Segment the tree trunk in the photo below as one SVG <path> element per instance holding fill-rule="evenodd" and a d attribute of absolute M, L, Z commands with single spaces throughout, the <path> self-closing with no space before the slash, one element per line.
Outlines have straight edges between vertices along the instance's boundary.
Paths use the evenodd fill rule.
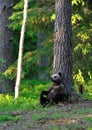
<path fill-rule="evenodd" d="M 71 18 L 71 8 L 72 10 L 71 4 L 71 0 L 55 0 L 55 11 L 56 15 L 55 26 L 55 31 L 54 48 L 54 72 L 56 73 L 61 72 L 62 74 L 62 78 L 63 78 L 62 80 L 65 87 L 67 91 L 70 95 L 75 95 L 73 96 L 79 97 L 79 95 L 75 93 L 73 85 L 73 81 L 72 68 L 72 35 Z"/>
<path fill-rule="evenodd" d="M 10 23 L 11 23 L 9 19 L 9 18 L 11 15 L 13 10 L 14 0 L 0 0 L 0 74 L 2 74 L 13 62 L 13 33 L 11 29 L 9 27 Z M 12 87 L 11 84 L 12 86 L 12 81 L 11 81 L 7 79 L 6 81 L 5 77 L 0 77 L 0 93 L 6 93 L 4 92 L 8 90 L 6 89 L 10 89 Z"/>
<path fill-rule="evenodd" d="M 15 89 L 15 98 L 18 98 L 19 96 L 19 89 L 21 78 L 22 64 L 22 56 L 23 50 L 24 36 L 26 27 L 27 13 L 28 4 L 28 0 L 24 0 L 24 8 L 23 21 L 22 25 L 20 38 L 19 49 L 18 62 L 17 71 L 17 75 Z"/>

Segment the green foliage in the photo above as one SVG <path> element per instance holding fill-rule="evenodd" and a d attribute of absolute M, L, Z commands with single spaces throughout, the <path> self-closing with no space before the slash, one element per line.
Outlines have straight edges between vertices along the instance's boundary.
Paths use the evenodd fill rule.
<path fill-rule="evenodd" d="M 31 78 L 35 77 L 36 79 L 38 75 L 38 73 L 40 69 L 39 63 L 42 57 L 47 57 L 48 60 L 47 61 L 50 68 L 52 67 L 53 57 L 53 49 L 52 51 L 53 46 L 53 42 L 52 35 L 51 35 L 42 43 L 41 47 L 40 47 L 37 49 L 33 51 L 27 52 L 24 54 L 23 59 L 22 70 L 23 68 L 22 74 L 22 78 L 24 78 L 26 76 Z M 17 63 L 15 60 L 15 63 L 8 68 L 4 73 L 4 75 L 10 79 L 15 79 L 16 75 L 17 67 Z M 48 51 L 48 56 L 47 53 L 47 49 Z M 47 69 L 46 67 L 43 69 Z"/>
<path fill-rule="evenodd" d="M 54 35 L 53 37 L 54 29 L 54 24 L 55 16 L 54 7 L 55 1 L 53 0 L 47 1 L 49 0 L 43 0 L 39 1 L 35 0 L 29 0 L 28 17 L 27 21 L 25 37 L 24 48 L 23 65 L 22 78 L 29 77 L 31 78 L 31 73 L 33 78 L 34 77 L 36 78 L 37 74 L 38 76 L 39 71 L 43 69 L 49 72 L 50 71 L 52 70 L 53 56 L 53 43 Z M 90 0 L 86 1 L 82 0 L 72 0 L 72 20 L 73 40 L 73 70 L 74 78 L 75 82 L 87 84 L 88 81 L 92 79 L 92 63 L 91 65 L 92 59 L 92 38 L 91 40 L 92 34 L 92 13 L 91 2 Z M 16 76 L 16 63 L 18 52 L 19 39 L 21 26 L 22 22 L 23 8 L 23 0 L 16 2 L 12 16 L 10 18 L 12 21 L 11 27 L 13 28 L 14 32 L 14 42 L 15 50 L 14 48 L 15 58 L 15 62 L 5 73 L 5 75 L 11 79 L 15 78 Z M 40 60 L 44 57 L 46 57 L 48 64 L 45 68 L 40 68 L 39 64 Z M 40 43 L 40 47 L 36 47 L 39 41 L 39 37 L 40 37 L 43 32 L 45 34 L 45 38 Z"/>
<path fill-rule="evenodd" d="M 2 123 L 6 121 L 11 121 L 16 122 L 20 120 L 21 118 L 21 116 L 17 116 L 13 117 L 15 116 L 5 115 L 0 115 L 0 123 Z"/>
<path fill-rule="evenodd" d="M 89 122 L 92 122 L 92 118 L 90 117 L 89 116 L 86 120 Z M 90 128 L 89 130 L 91 130 Z"/>
<path fill-rule="evenodd" d="M 33 80 L 23 80 L 21 85 L 20 88 L 20 97 L 18 99 L 14 99 L 14 95 L 10 96 L 12 95 L 6 94 L 8 95 L 2 95 L 1 93 L 0 98 L 0 111 L 4 111 L 8 110 L 6 111 L 21 110 L 28 109 L 32 108 L 32 109 L 37 107 L 37 105 L 39 106 L 38 109 L 40 106 L 39 101 L 39 97 L 42 90 L 47 90 L 49 86 L 50 88 L 51 84 L 50 82 L 43 81 L 39 81 L 35 79 L 31 79 Z M 87 91 L 89 92 L 84 95 L 90 99 L 92 99 L 91 83 L 92 84 L 90 81 Z"/>
<path fill-rule="evenodd" d="M 79 22 L 82 21 L 83 21 L 83 19 L 81 15 L 79 14 L 74 14 L 72 17 L 72 25 L 74 25 Z"/>
<path fill-rule="evenodd" d="M 26 76 L 31 78 L 35 77 L 36 79 L 38 75 L 38 73 L 40 69 L 39 63 L 42 57 L 47 57 L 48 59 L 47 61 L 50 68 L 52 67 L 51 64 L 52 66 L 53 58 L 53 53 L 52 48 L 53 44 L 52 43 L 52 39 L 48 40 L 48 42 L 46 42 L 47 40 L 47 38 L 39 49 L 36 49 L 36 51 L 33 51 L 25 53 L 24 57 L 23 55 L 23 59 L 22 70 L 23 68 L 22 74 L 22 78 L 24 78 Z M 17 67 L 17 62 L 16 62 L 8 68 L 4 73 L 4 75 L 10 79 L 15 79 L 16 75 Z M 48 51 L 48 56 L 47 53 L 47 49 Z M 46 69 L 46 68 L 47 67 L 43 68 Z M 50 58 L 49 56 L 50 54 Z"/>
<path fill-rule="evenodd" d="M 87 91 L 86 97 L 90 99 L 92 99 L 92 81 L 90 80 L 87 84 L 86 86 L 88 87 L 86 87 Z"/>
<path fill-rule="evenodd" d="M 84 80 L 81 70 L 78 70 L 78 73 L 74 75 L 74 79 L 76 79 L 79 83 L 83 84 L 84 82 Z"/>
<path fill-rule="evenodd" d="M 75 0 L 71 1 L 73 2 L 73 13 L 72 17 L 73 33 L 73 41 L 74 45 L 73 54 L 74 70 L 74 79 L 79 83 L 87 83 L 90 79 L 91 81 L 92 72 L 92 68 L 91 64 L 92 60 L 92 39 L 91 41 L 92 33 L 92 28 L 91 30 L 92 26 L 91 24 L 92 22 L 92 12 L 90 9 L 89 11 L 87 0 L 86 2 L 82 0 L 78 1 L 79 0 Z"/>
<path fill-rule="evenodd" d="M 72 5 L 77 5 L 77 7 L 80 3 L 82 6 L 86 3 L 82 0 L 72 0 Z"/>
<path fill-rule="evenodd" d="M 51 87 L 50 83 L 42 81 L 38 81 L 34 79 L 30 80 L 23 80 L 21 85 L 20 88 L 20 97 L 18 99 L 14 99 L 14 94 L 13 96 L 9 95 L 10 94 L 4 95 L 0 94 L 0 111 L 6 111 L 21 110 L 33 108 L 36 108 L 38 104 L 40 107 L 39 100 L 40 92 L 45 89 L 47 89 L 50 85 Z"/>
<path fill-rule="evenodd" d="M 12 79 L 10 80 L 15 79 L 17 71 L 17 63 L 15 62 L 14 64 L 7 69 L 4 73 L 5 77 L 10 79 Z"/>
<path fill-rule="evenodd" d="M 52 67 L 52 63 L 53 63 L 52 59 L 53 55 L 53 33 L 54 27 L 53 29 L 54 21 L 54 10 L 53 5 L 54 7 L 54 2 L 53 0 L 49 1 L 45 0 L 40 1 L 33 0 L 29 1 L 28 16 L 26 28 L 24 44 L 24 48 L 23 50 L 24 54 L 23 59 L 23 63 L 22 67 L 23 69 L 22 74 L 22 78 L 27 77 L 31 77 L 30 75 L 32 74 L 32 78 L 35 77 L 35 79 L 38 75 L 39 70 L 43 69 L 47 71 Z M 14 48 L 15 59 L 15 63 L 6 70 L 4 74 L 5 74 L 5 76 L 11 79 L 14 79 L 16 76 L 17 59 L 18 55 L 18 50 L 20 34 L 21 27 L 22 23 L 23 11 L 23 1 L 24 0 L 18 1 L 14 7 L 14 11 L 11 17 L 9 18 L 12 20 L 11 27 L 14 31 L 14 44 L 15 50 Z M 39 64 L 40 60 L 44 57 L 48 57 L 47 58 L 48 65 L 46 67 L 42 68 L 40 68 Z M 41 36 L 42 32 L 44 32 L 45 36 L 44 40 L 40 42 L 40 47 L 37 47 L 38 41 Z"/>
<path fill-rule="evenodd" d="M 0 123 L 6 122 L 7 121 L 11 121 L 16 123 L 16 122 L 20 121 L 23 117 L 21 115 L 17 115 L 16 113 L 15 117 L 12 113 L 13 110 L 15 113 L 24 111 L 25 109 L 27 112 L 30 111 L 32 113 L 30 119 L 32 119 L 33 122 L 38 121 L 44 120 L 45 119 L 54 121 L 59 122 L 61 121 L 62 122 L 64 118 L 66 118 L 69 120 L 66 120 L 67 123 L 73 119 L 73 117 L 77 119 L 79 118 L 79 115 L 89 114 L 92 113 L 92 109 L 91 108 L 85 109 L 82 108 L 82 110 L 80 109 L 75 109 L 71 110 L 71 105 L 68 106 L 64 108 L 63 104 L 60 104 L 60 107 L 59 105 L 54 107 L 53 106 L 44 108 L 40 106 L 39 100 L 41 91 L 43 90 L 47 90 L 51 85 L 51 82 L 39 81 L 35 79 L 31 79 L 33 80 L 22 80 L 22 82 L 20 88 L 20 97 L 18 99 L 14 99 L 14 95 L 8 95 L 10 94 L 4 95 L 0 94 Z M 88 93 L 86 96 L 87 98 L 92 100 L 92 95 L 88 95 Z M 87 119 L 87 122 L 90 122 L 90 119 Z M 88 86 L 89 89 L 92 86 Z M 92 84 L 90 83 L 89 83 L 90 85 Z M 68 119 L 69 117 L 70 119 Z"/>

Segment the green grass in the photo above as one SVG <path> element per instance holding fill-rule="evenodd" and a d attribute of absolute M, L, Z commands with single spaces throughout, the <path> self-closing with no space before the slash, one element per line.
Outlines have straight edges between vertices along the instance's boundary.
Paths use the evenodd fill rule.
<path fill-rule="evenodd" d="M 18 99 L 14 99 L 14 95 L 12 96 L 9 94 L 4 95 L 0 94 L 0 111 L 7 111 L 5 110 L 9 111 L 18 110 L 23 110 L 33 108 L 40 109 L 39 98 L 40 94 L 42 90 L 45 90 L 52 85 L 50 84 L 52 83 L 43 81 L 38 81 L 34 79 L 31 80 L 24 80 L 21 82 L 20 91 L 20 95 Z M 85 97 L 89 98 L 87 99 L 92 99 L 92 96 L 88 95 L 90 94 L 86 94 Z"/>
<path fill-rule="evenodd" d="M 0 94 L 0 111 L 8 111 L 19 110 L 23 110 L 33 108 L 37 108 L 37 106 L 41 106 L 39 104 L 39 100 L 40 92 L 45 89 L 49 87 L 50 85 L 51 87 L 50 83 L 41 81 L 40 82 L 36 80 L 23 80 L 20 87 L 20 95 L 18 99 L 14 99 L 14 95 L 12 96 L 9 94 L 5 94 L 7 95 Z"/>
<path fill-rule="evenodd" d="M 0 113 L 4 112 L 8 112 L 20 110 L 22 111 L 23 110 L 34 110 L 38 112 L 34 114 L 33 113 L 32 118 L 34 121 L 46 118 L 48 117 L 47 113 L 51 111 L 53 111 L 53 106 L 48 108 L 43 108 L 40 106 L 39 99 L 40 94 L 42 90 L 45 90 L 52 85 L 50 84 L 52 83 L 43 81 L 38 81 L 34 79 L 30 80 L 24 80 L 21 82 L 20 91 L 20 95 L 18 99 L 14 99 L 14 95 L 6 94 L 7 95 L 0 94 Z M 71 114 L 65 113 L 57 109 L 54 109 L 55 112 L 52 114 L 50 114 L 50 118 L 53 119 L 58 119 L 62 117 L 63 119 L 63 117 L 67 117 L 68 119 L 68 117 L 72 118 L 72 117 L 76 116 L 77 119 L 78 115 L 86 113 L 92 113 L 90 107 L 89 109 L 75 110 L 73 110 L 73 111 L 69 113 Z M 22 117 L 18 116 L 14 117 L 9 115 L 0 115 L 0 123 L 5 122 L 3 121 L 11 120 L 16 121 L 20 119 Z M 92 120 L 90 117 L 85 119 L 87 122 L 91 122 Z M 92 99 L 92 95 L 91 97 L 88 93 L 86 96 L 88 99 Z M 52 129 L 54 129 L 57 128 L 57 130 L 59 129 L 57 127 L 56 125 L 55 128 Z"/>
<path fill-rule="evenodd" d="M 69 111 L 67 110 L 67 106 L 65 107 L 61 107 L 61 108 L 56 106 L 52 107 L 54 106 L 47 108 L 39 110 L 40 111 L 36 111 L 31 114 L 32 120 L 33 120 L 33 124 L 32 124 L 34 128 L 36 122 L 39 122 L 41 125 L 41 123 L 46 125 L 47 123 L 48 125 L 46 127 L 47 130 L 70 130 L 68 129 L 72 130 L 72 129 L 74 130 L 81 129 L 85 128 L 87 130 L 91 130 L 92 126 L 91 124 L 92 120 L 92 108 L 83 108 L 73 109 L 69 109 Z M 91 114 L 91 118 L 90 116 Z"/>
<path fill-rule="evenodd" d="M 5 115 L 0 115 L 0 123 L 2 123 L 6 121 L 11 121 L 16 122 L 20 120 L 21 118 L 21 116 L 17 116 Z"/>

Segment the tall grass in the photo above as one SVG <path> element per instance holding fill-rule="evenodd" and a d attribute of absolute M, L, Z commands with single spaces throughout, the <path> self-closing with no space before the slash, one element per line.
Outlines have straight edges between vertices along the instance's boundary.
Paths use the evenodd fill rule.
<path fill-rule="evenodd" d="M 1 113 L 3 111 L 8 111 L 21 110 L 32 109 L 36 108 L 37 109 L 41 109 L 39 101 L 40 94 L 42 90 L 46 90 L 47 88 L 51 86 L 51 82 L 42 81 L 38 81 L 38 80 L 33 79 L 31 80 L 24 80 L 21 82 L 20 89 L 20 95 L 18 99 L 14 99 L 14 93 L 13 95 L 9 94 L 3 95 L 4 94 L 0 94 L 0 109 Z M 92 88 L 90 92 L 90 90 L 89 91 L 87 94 L 83 95 L 89 99 L 92 99 L 92 95 L 90 95 L 91 91 L 92 91 Z M 90 85 L 89 88 L 90 89 Z"/>
<path fill-rule="evenodd" d="M 20 86 L 20 97 L 18 99 L 14 99 L 14 95 L 6 94 L 7 95 L 0 94 L 0 111 L 8 111 L 19 110 L 23 110 L 33 108 L 33 109 L 38 107 L 39 105 L 40 107 L 39 98 L 40 94 L 42 90 L 47 89 L 50 85 L 51 87 L 51 84 L 47 82 L 43 81 L 38 81 L 34 79 L 30 80 L 23 80 Z"/>

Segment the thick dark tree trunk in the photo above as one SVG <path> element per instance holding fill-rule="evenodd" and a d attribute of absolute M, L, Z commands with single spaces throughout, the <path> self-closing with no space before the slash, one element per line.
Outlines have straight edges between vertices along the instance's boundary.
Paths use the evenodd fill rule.
<path fill-rule="evenodd" d="M 0 62 L 1 60 L 0 65 L 0 73 L 3 73 L 13 62 L 13 33 L 11 29 L 9 28 L 10 22 L 9 17 L 10 17 L 12 13 L 12 9 L 14 2 L 14 0 L 0 0 Z M 4 93 L 6 91 L 5 89 L 6 87 L 9 88 L 11 87 L 12 82 L 8 80 L 7 80 L 3 77 L 1 78 L 0 76 L 0 93 Z M 1 62 L 4 61 L 3 63 Z"/>
<path fill-rule="evenodd" d="M 63 79 L 66 85 L 66 82 L 68 86 L 73 86 L 73 82 L 72 69 L 72 36 L 71 19 L 71 0 L 56 0 L 55 6 L 56 12 L 55 30 L 55 36 L 54 53 L 54 69 L 55 73 L 60 71 L 62 74 Z"/>
<path fill-rule="evenodd" d="M 72 68 L 72 35 L 71 18 L 71 8 L 72 10 L 71 4 L 71 0 L 55 0 L 55 11 L 56 15 L 55 26 L 55 31 L 54 48 L 54 72 L 56 73 L 60 72 L 62 73 L 63 83 L 67 91 L 70 95 L 74 95 L 74 96 L 79 98 L 80 97 L 79 95 L 75 93 L 73 85 L 73 81 Z"/>

